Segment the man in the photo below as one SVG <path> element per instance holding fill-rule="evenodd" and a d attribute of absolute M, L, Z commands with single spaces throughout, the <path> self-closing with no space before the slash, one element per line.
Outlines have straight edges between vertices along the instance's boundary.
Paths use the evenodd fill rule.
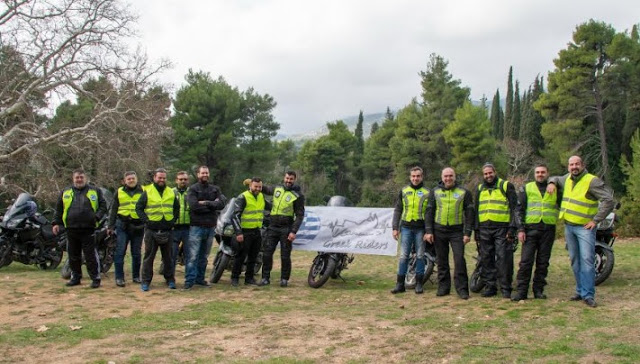
<path fill-rule="evenodd" d="M 214 237 L 217 217 L 217 210 L 223 209 L 226 202 L 226 198 L 221 192 L 218 186 L 209 183 L 209 168 L 206 166 L 199 166 L 197 173 L 198 182 L 189 187 L 187 195 L 187 199 L 190 210 L 190 220 L 189 239 L 186 249 L 186 269 L 184 290 L 188 290 L 192 288 L 194 284 L 210 287 L 210 283 L 205 280 L 205 273 Z"/>
<path fill-rule="evenodd" d="M 249 190 L 242 193 L 235 199 L 235 219 L 233 219 L 233 224 L 236 234 L 236 240 L 239 245 L 239 253 L 235 258 L 231 278 L 231 285 L 235 287 L 239 286 L 239 279 L 245 259 L 247 259 L 245 278 L 245 285 L 253 285 L 257 284 L 254 278 L 254 270 L 256 258 L 260 250 L 262 243 L 261 231 L 264 218 L 264 211 L 271 208 L 271 204 L 266 201 L 262 192 L 262 180 L 259 178 L 252 178 L 250 183 Z"/>
<path fill-rule="evenodd" d="M 304 196 L 300 191 L 299 186 L 294 186 L 297 176 L 294 171 L 287 171 L 285 174 L 283 184 L 275 187 L 264 186 L 262 191 L 266 194 L 273 195 L 272 206 L 270 216 L 270 223 L 267 229 L 264 247 L 263 258 L 262 279 L 259 285 L 265 286 L 270 284 L 270 275 L 273 264 L 273 255 L 278 244 L 280 242 L 281 271 L 280 287 L 287 287 L 291 272 L 291 256 L 292 244 L 296 237 L 297 232 L 301 225 L 303 220 L 305 211 L 304 204 Z"/>
<path fill-rule="evenodd" d="M 515 235 L 520 223 L 518 204 L 518 199 L 514 185 L 497 177 L 495 168 L 492 164 L 488 163 L 482 167 L 484 182 L 478 186 L 476 200 L 476 213 L 477 219 L 476 238 L 479 243 L 481 261 L 483 266 L 482 273 L 482 278 L 485 284 L 485 290 L 482 294 L 483 297 L 497 296 L 497 283 L 499 283 L 503 298 L 511 298 L 513 274 L 513 254 Z"/>
<path fill-rule="evenodd" d="M 154 172 L 154 184 L 146 188 L 136 204 L 136 212 L 145 225 L 144 235 L 145 251 L 143 262 L 141 287 L 142 291 L 148 291 L 153 277 L 153 265 L 156 254 L 160 248 L 164 268 L 163 273 L 168 289 L 176 289 L 174 274 L 174 269 L 172 265 L 172 229 L 179 212 L 179 204 L 174 191 L 166 186 L 166 170 L 160 167 Z"/>
<path fill-rule="evenodd" d="M 175 270 L 178 260 L 180 249 L 180 244 L 182 244 L 182 252 L 186 255 L 187 251 L 186 247 L 188 243 L 190 223 L 190 212 L 189 205 L 187 201 L 188 192 L 189 174 L 185 171 L 179 171 L 176 176 L 174 192 L 179 203 L 180 209 L 177 220 L 174 225 L 173 238 L 173 244 L 172 259 L 175 276 Z"/>
<path fill-rule="evenodd" d="M 454 168 L 447 167 L 442 170 L 441 181 L 436 188 L 431 191 L 428 198 L 426 220 L 427 242 L 434 244 L 437 258 L 438 274 L 438 285 L 437 296 L 444 296 L 450 294 L 451 278 L 449 266 L 449 244 L 453 252 L 454 264 L 454 279 L 456 291 L 460 298 L 465 300 L 469 298 L 468 278 L 464 251 L 465 245 L 469 242 L 474 222 L 474 208 L 471 193 L 457 184 Z"/>
<path fill-rule="evenodd" d="M 596 307 L 595 294 L 595 275 L 594 262 L 597 225 L 600 221 L 604 220 L 614 207 L 614 203 L 612 194 L 601 179 L 591 174 L 586 170 L 582 160 L 579 156 L 571 156 L 568 161 L 568 169 L 569 173 L 564 176 L 550 178 L 549 185 L 547 189 L 548 193 L 554 193 L 556 184 L 562 190 L 563 194 L 559 217 L 565 221 L 565 237 L 572 268 L 576 282 L 576 293 L 569 299 L 573 301 L 582 301 L 590 307 Z"/>
<path fill-rule="evenodd" d="M 396 201 L 392 223 L 392 237 L 397 240 L 401 235 L 401 250 L 398 267 L 397 280 L 395 288 L 390 291 L 394 294 L 405 292 L 405 280 L 408 267 L 408 259 L 413 247 L 417 255 L 416 262 L 416 279 L 415 294 L 423 294 L 423 284 L 425 268 L 424 254 L 425 252 L 425 245 L 424 241 L 427 237 L 425 233 L 425 217 L 427 209 L 429 190 L 423 186 L 423 170 L 417 166 L 410 169 L 410 184 L 404 187 L 400 192 Z"/>
<path fill-rule="evenodd" d="M 92 280 L 91 288 L 99 288 L 101 283 L 100 270 L 100 264 L 93 235 L 98 221 L 107 213 L 106 203 L 99 189 L 87 185 L 86 173 L 81 169 L 75 169 L 72 174 L 73 184 L 63 190 L 57 202 L 55 214 L 53 221 L 53 234 L 58 235 L 63 224 L 67 231 L 67 247 L 71 272 L 71 278 L 65 285 L 70 287 L 80 285 L 82 276 L 82 253 L 84 252 L 86 266 Z"/>
<path fill-rule="evenodd" d="M 534 168 L 534 175 L 535 181 L 527 183 L 520 195 L 521 205 L 520 209 L 521 223 L 522 227 L 518 233 L 518 239 L 522 244 L 521 258 L 517 275 L 516 293 L 511 301 L 518 301 L 527 299 L 534 260 L 536 265 L 532 290 L 535 299 L 546 299 L 544 292 L 553 243 L 555 239 L 556 225 L 559 210 L 558 206 L 560 201 L 559 194 L 551 194 L 546 191 L 548 183 L 548 169 L 546 165 L 540 164 Z"/>
<path fill-rule="evenodd" d="M 118 189 L 111 206 L 111 210 L 107 230 L 109 235 L 116 233 L 116 249 L 114 254 L 115 276 L 115 282 L 118 287 L 125 287 L 124 264 L 124 259 L 128 245 L 130 242 L 132 272 L 133 282 L 140 284 L 141 249 L 144 232 L 144 224 L 135 211 L 136 204 L 143 192 L 142 188 L 138 183 L 136 172 L 130 171 L 124 173 L 124 185 Z"/>

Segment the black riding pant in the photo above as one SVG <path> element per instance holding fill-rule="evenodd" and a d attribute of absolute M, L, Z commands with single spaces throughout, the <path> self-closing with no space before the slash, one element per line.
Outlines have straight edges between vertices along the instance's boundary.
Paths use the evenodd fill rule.
<path fill-rule="evenodd" d="M 436 230 L 434 236 L 434 244 L 436 253 L 438 269 L 438 290 L 449 292 L 451 287 L 451 279 L 449 261 L 449 245 L 453 253 L 454 267 L 454 280 L 456 291 L 460 294 L 469 292 L 468 285 L 468 278 L 466 265 L 466 261 L 464 257 L 463 229 L 459 231 L 440 231 Z"/>
<path fill-rule="evenodd" d="M 532 292 L 543 292 L 546 281 L 551 253 L 555 237 L 555 226 L 543 230 L 527 229 L 526 234 L 526 240 L 522 245 L 521 258 L 517 275 L 517 291 L 521 294 L 525 296 L 527 295 L 533 267 L 535 260 L 535 273 L 533 279 Z"/>
<path fill-rule="evenodd" d="M 239 247 L 238 252 L 235 258 L 232 273 L 232 279 L 238 279 L 241 273 L 243 264 L 246 258 L 247 262 L 245 276 L 245 281 L 250 281 L 254 278 L 256 258 L 260 250 L 262 243 L 261 230 L 259 227 L 254 229 L 243 229 L 243 234 L 244 240 L 242 243 L 238 243 Z"/>
<path fill-rule="evenodd" d="M 175 282 L 172 254 L 172 230 L 167 230 L 159 231 L 155 230 L 145 229 L 144 236 L 145 253 L 144 254 L 142 269 L 142 284 L 150 284 L 153 276 L 153 264 L 158 250 L 160 250 L 163 264 L 163 274 L 166 282 Z"/>
<path fill-rule="evenodd" d="M 482 279 L 485 283 L 487 290 L 496 290 L 498 282 L 502 293 L 510 293 L 512 289 L 513 273 L 514 269 L 513 258 L 513 244 L 507 241 L 506 235 L 508 231 L 508 227 L 480 227 L 478 230 L 478 238 L 480 249 L 480 253 L 482 264 Z"/>
<path fill-rule="evenodd" d="M 267 230 L 264 245 L 263 260 L 262 277 L 270 280 L 270 274 L 273 264 L 273 255 L 279 242 L 281 247 L 280 251 L 281 261 L 281 279 L 289 280 L 291 272 L 291 260 L 292 242 L 288 240 L 289 228 L 275 228 L 269 227 Z"/>
<path fill-rule="evenodd" d="M 94 233 L 94 229 L 67 229 L 67 235 L 68 243 L 67 248 L 69 259 L 69 263 L 72 275 L 71 280 L 78 280 L 82 278 L 82 254 L 84 253 L 86 267 L 91 279 L 94 280 L 100 280 L 100 266 L 98 253 L 97 253 Z"/>

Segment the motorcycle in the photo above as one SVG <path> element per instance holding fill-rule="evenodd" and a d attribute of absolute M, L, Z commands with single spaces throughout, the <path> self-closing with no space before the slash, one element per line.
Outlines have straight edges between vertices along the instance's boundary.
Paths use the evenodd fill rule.
<path fill-rule="evenodd" d="M 340 278 L 344 281 L 344 280 L 340 275 L 343 270 L 348 269 L 348 264 L 352 263 L 355 258 L 356 257 L 352 254 L 329 252 L 318 252 L 318 255 L 314 259 L 310 268 L 308 276 L 308 283 L 311 288 L 319 288 L 327 282 L 330 277 L 335 279 Z M 330 197 L 326 196 L 325 199 L 327 206 L 352 206 L 351 202 L 344 196 L 334 196 Z"/>
<path fill-rule="evenodd" d="M 620 208 L 620 203 L 617 203 L 614 210 L 602 221 L 597 226 L 596 236 L 595 255 L 594 263 L 596 276 L 595 279 L 595 285 L 598 285 L 605 281 L 611 274 L 614 266 L 615 260 L 613 245 L 618 235 L 614 231 L 617 218 L 616 210 Z"/>
<path fill-rule="evenodd" d="M 66 233 L 62 232 L 57 236 L 53 234 L 52 225 L 44 215 L 37 212 L 37 206 L 30 195 L 22 192 L 4 215 L 0 224 L 0 267 L 7 266 L 13 261 L 17 261 L 27 265 L 35 265 L 44 270 L 55 269 L 61 262 L 63 254 L 62 245 L 66 245 Z"/>
<path fill-rule="evenodd" d="M 231 198 L 219 215 L 215 231 L 215 238 L 219 247 L 213 262 L 213 270 L 210 276 L 210 283 L 217 283 L 222 276 L 225 270 L 232 271 L 235 258 L 240 249 L 239 243 L 236 241 L 235 232 L 231 221 L 235 218 L 234 214 L 235 198 Z M 262 257 L 263 253 L 261 249 L 256 258 L 254 269 L 254 274 L 258 274 L 262 266 Z M 247 257 L 241 271 L 246 272 Z M 262 231 L 264 236 L 265 227 L 264 224 Z"/>
<path fill-rule="evenodd" d="M 99 222 L 92 236 L 94 240 L 100 263 L 100 272 L 103 274 L 109 271 L 113 263 L 113 257 L 116 247 L 116 239 L 115 235 L 111 236 L 107 235 L 107 230 L 106 223 L 109 216 L 104 216 Z M 67 257 L 60 271 L 61 278 L 70 279 L 71 277 L 71 270 L 68 257 Z M 112 193 L 106 189 L 100 187 L 101 192 L 107 204 L 107 211 L 109 211 L 113 198 Z M 61 246 L 61 248 L 66 251 L 67 247 L 66 240 Z M 82 264 L 85 264 L 84 252 L 82 254 Z"/>
<path fill-rule="evenodd" d="M 423 280 L 422 284 L 425 284 L 430 278 L 434 272 L 436 265 L 436 257 L 435 248 L 433 244 L 426 243 L 426 246 L 424 255 L 425 267 L 425 271 Z M 409 258 L 408 265 L 407 273 L 405 277 L 405 288 L 411 289 L 415 287 L 416 283 L 416 269 L 417 255 L 414 248 Z"/>

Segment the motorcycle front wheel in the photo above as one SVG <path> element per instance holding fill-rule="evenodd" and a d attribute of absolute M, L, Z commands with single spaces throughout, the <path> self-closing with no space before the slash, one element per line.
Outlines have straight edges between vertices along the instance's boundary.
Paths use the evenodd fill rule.
<path fill-rule="evenodd" d="M 481 292 L 484 287 L 484 282 L 482 281 L 481 272 L 481 268 L 479 264 L 478 264 L 471 275 L 469 284 L 471 292 L 477 293 Z"/>
<path fill-rule="evenodd" d="M 310 287 L 315 288 L 319 288 L 327 282 L 329 278 L 333 273 L 335 269 L 336 263 L 329 255 L 323 254 L 317 256 L 314 260 L 310 269 L 308 277 L 308 283 Z"/>
<path fill-rule="evenodd" d="M 0 267 L 4 267 L 10 265 L 12 261 L 12 244 L 4 240 L 0 240 Z"/>
<path fill-rule="evenodd" d="M 214 260 L 213 267 L 213 272 L 211 273 L 210 280 L 211 283 L 217 283 L 222 276 L 225 269 L 229 265 L 230 256 L 226 254 L 225 255 L 222 251 L 218 251 Z"/>
<path fill-rule="evenodd" d="M 44 257 L 45 261 L 42 263 L 38 263 L 38 267 L 43 270 L 52 270 L 57 268 L 62 260 L 63 252 L 61 248 L 57 244 L 53 247 L 49 247 L 44 253 Z"/>
<path fill-rule="evenodd" d="M 613 251 L 610 250 L 597 245 L 596 244 L 595 251 L 595 257 L 594 261 L 596 278 L 595 279 L 595 285 L 598 285 L 603 282 L 609 277 L 612 272 L 614 266 L 615 258 Z"/>
<path fill-rule="evenodd" d="M 61 269 L 60 274 L 63 279 L 70 279 L 71 277 L 71 271 L 68 257 L 67 257 Z"/>

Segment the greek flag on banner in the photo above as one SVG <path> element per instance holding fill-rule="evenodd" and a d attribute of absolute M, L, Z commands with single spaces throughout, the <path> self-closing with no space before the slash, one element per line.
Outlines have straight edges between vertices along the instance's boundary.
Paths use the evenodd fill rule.
<path fill-rule="evenodd" d="M 305 207 L 305 217 L 293 243 L 293 249 L 302 250 L 330 252 L 366 254 L 395 256 L 397 252 L 397 241 L 392 238 L 392 227 L 393 208 L 367 208 L 324 206 L 315 207 Z"/>

